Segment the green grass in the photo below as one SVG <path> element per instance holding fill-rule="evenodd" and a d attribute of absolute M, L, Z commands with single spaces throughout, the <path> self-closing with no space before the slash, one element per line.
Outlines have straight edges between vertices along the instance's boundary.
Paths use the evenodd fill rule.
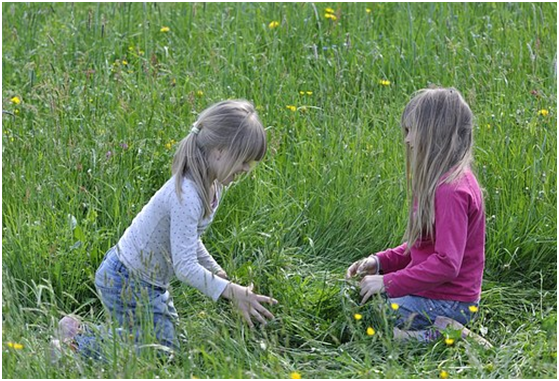
<path fill-rule="evenodd" d="M 556 3 L 485 4 L 293 4 L 89 4 L 3 3 L 2 99 L 4 112 L 2 123 L 3 375 L 10 378 L 115 377 L 144 378 L 161 377 L 286 378 L 294 370 L 306 378 L 436 378 L 443 369 L 453 378 L 557 378 L 556 341 L 557 293 L 557 101 L 555 72 L 557 9 Z M 248 330 L 225 302 L 214 303 L 180 283 L 173 284 L 174 300 L 182 320 L 177 328 L 186 338 L 173 362 L 162 364 L 150 353 L 138 355 L 124 346 L 109 362 L 99 365 L 69 358 L 57 366 L 49 365 L 47 347 L 55 322 L 65 313 L 75 312 L 94 324 L 103 320 L 102 308 L 93 290 L 93 275 L 107 249 L 115 244 L 132 219 L 169 176 L 175 141 L 180 141 L 199 112 L 212 103 L 228 98 L 245 98 L 254 102 L 268 131 L 270 151 L 262 164 L 248 177 L 228 191 L 214 223 L 205 236 L 206 245 L 231 276 L 243 285 L 253 281 L 258 291 L 276 297 L 281 303 L 272 309 L 278 319 L 264 329 Z M 341 278 L 349 263 L 365 255 L 400 243 L 405 227 L 405 167 L 399 117 L 412 92 L 432 84 L 453 86 L 462 91 L 476 115 L 476 169 L 486 197 L 487 229 L 487 259 L 480 318 L 471 326 L 496 346 L 488 351 L 469 341 L 459 341 L 453 346 L 394 343 L 390 338 L 385 311 L 373 304 L 361 307 Z M 323 17 L 327 5 L 336 10 L 336 22 Z M 371 338 L 364 333 L 373 324 L 378 333 Z M 366 317 L 358 323 L 351 318 L 358 310 Z M 20 351 L 7 346 L 8 341 L 24 344 Z M 281 24 L 272 30 L 268 25 L 274 20 Z"/>

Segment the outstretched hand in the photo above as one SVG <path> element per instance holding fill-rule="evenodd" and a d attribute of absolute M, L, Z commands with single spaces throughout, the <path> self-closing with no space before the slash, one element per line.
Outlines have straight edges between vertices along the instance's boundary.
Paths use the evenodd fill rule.
<path fill-rule="evenodd" d="M 268 303 L 272 305 L 277 304 L 278 301 L 270 297 L 253 293 L 253 285 L 246 287 L 241 286 L 234 283 L 229 283 L 222 295 L 226 298 L 232 301 L 248 324 L 251 328 L 255 327 L 252 321 L 253 318 L 260 322 L 261 324 L 266 325 L 267 323 L 266 319 L 274 319 L 274 315 L 267 310 L 261 303 Z"/>

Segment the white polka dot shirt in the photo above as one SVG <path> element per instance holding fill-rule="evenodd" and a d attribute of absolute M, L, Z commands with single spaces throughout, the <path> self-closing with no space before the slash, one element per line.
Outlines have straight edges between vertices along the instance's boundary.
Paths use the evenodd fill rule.
<path fill-rule="evenodd" d="M 126 267 L 142 279 L 159 287 L 168 288 L 172 275 L 176 275 L 178 279 L 196 288 L 214 300 L 218 299 L 229 282 L 215 275 L 221 268 L 208 252 L 199 237 L 212 221 L 221 195 L 221 187 L 217 190 L 211 214 L 208 218 L 203 218 L 204 208 L 195 183 L 187 177 L 183 179 L 181 199 L 180 202 L 175 190 L 175 178 L 173 175 L 155 194 L 134 219 L 117 244 L 119 258 Z"/>

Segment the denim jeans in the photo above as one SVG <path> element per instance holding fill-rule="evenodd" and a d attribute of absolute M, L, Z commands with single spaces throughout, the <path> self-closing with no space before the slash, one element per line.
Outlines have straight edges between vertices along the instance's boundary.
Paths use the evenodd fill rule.
<path fill-rule="evenodd" d="M 136 344 L 145 344 L 155 336 L 157 343 L 171 349 L 178 349 L 178 342 L 175 337 L 174 321 L 179 318 L 168 290 L 153 285 L 142 280 L 131 274 L 124 264 L 118 259 L 115 246 L 108 251 L 95 276 L 95 284 L 99 295 L 104 306 L 115 324 L 114 328 L 100 326 L 74 337 L 79 350 L 84 356 L 94 358 L 103 357 L 100 343 L 114 337 L 116 332 L 120 339 L 128 340 L 133 339 Z"/>
<path fill-rule="evenodd" d="M 437 316 L 444 316 L 455 320 L 465 325 L 476 315 L 469 310 L 470 306 L 478 306 L 478 302 L 463 302 L 448 300 L 439 300 L 410 295 L 402 297 L 389 299 L 390 303 L 395 303 L 399 306 L 397 313 L 396 327 L 407 330 L 425 330 L 431 327 Z"/>

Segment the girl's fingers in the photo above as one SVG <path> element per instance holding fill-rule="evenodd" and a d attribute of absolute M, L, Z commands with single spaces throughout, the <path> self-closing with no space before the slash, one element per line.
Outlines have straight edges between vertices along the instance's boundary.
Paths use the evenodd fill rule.
<path fill-rule="evenodd" d="M 270 320 L 275 318 L 273 314 L 270 312 L 264 307 L 258 303 L 257 302 L 253 304 L 253 308 Z"/>
<path fill-rule="evenodd" d="M 372 289 L 371 291 L 367 292 L 363 299 L 362 300 L 361 304 L 365 304 L 366 301 L 370 298 L 373 293 Z"/>
<path fill-rule="evenodd" d="M 361 294 L 362 296 L 364 292 L 367 287 L 367 284 L 368 276 L 366 276 L 361 280 L 360 284 L 361 290 Z"/>
<path fill-rule="evenodd" d="M 246 310 L 241 310 L 241 314 L 248 324 L 250 328 L 254 328 L 254 324 L 253 324 L 248 311 Z"/>
<path fill-rule="evenodd" d="M 260 303 L 266 303 L 273 304 L 277 304 L 278 302 L 277 300 L 270 297 L 265 296 L 261 295 L 255 295 L 256 297 L 256 301 Z"/>
<path fill-rule="evenodd" d="M 266 325 L 267 323 L 266 321 L 260 314 L 256 309 L 251 309 L 251 313 L 261 324 Z"/>
<path fill-rule="evenodd" d="M 350 278 L 355 275 L 357 269 L 359 265 L 359 260 L 358 262 L 354 262 L 348 269 L 346 273 L 346 278 Z"/>

